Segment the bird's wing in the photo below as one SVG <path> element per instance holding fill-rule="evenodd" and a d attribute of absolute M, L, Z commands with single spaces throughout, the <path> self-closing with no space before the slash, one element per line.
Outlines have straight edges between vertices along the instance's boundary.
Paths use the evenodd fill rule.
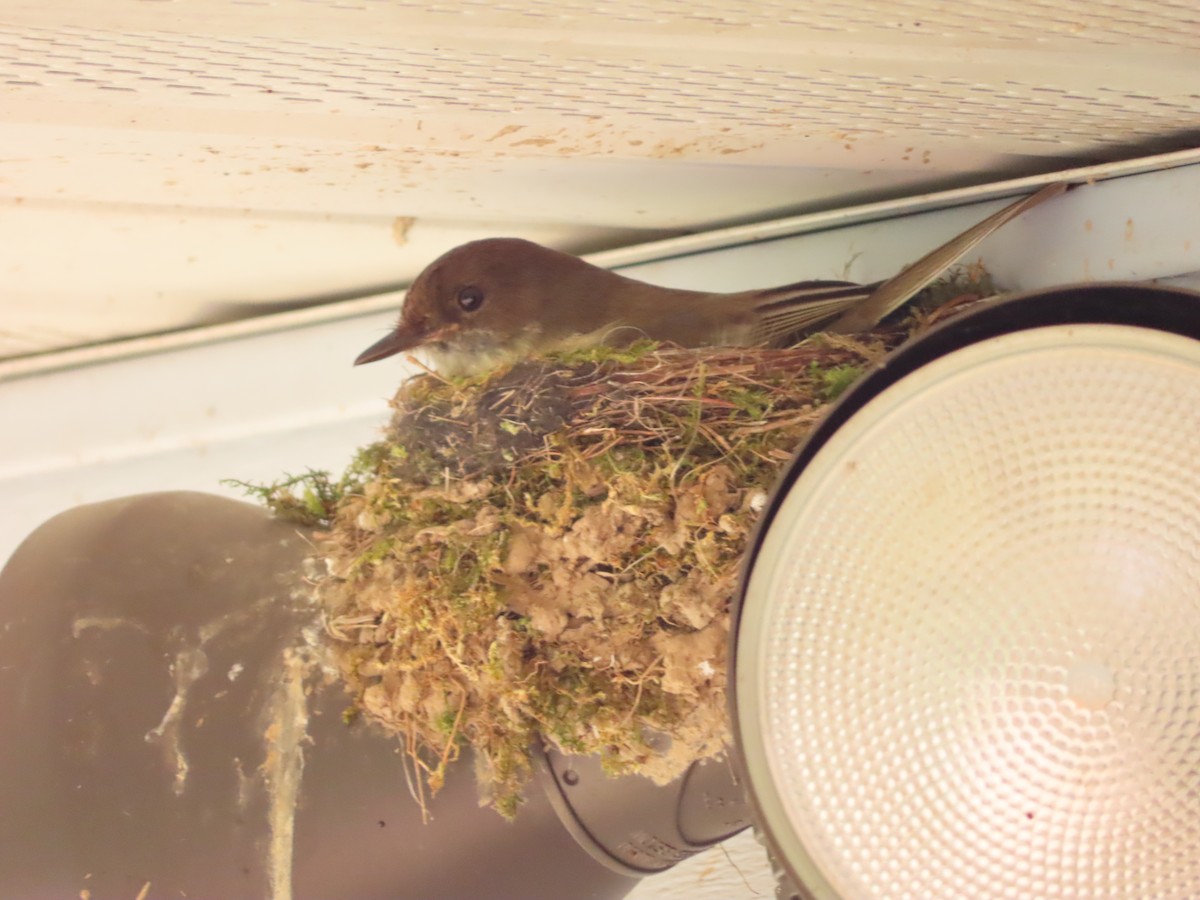
<path fill-rule="evenodd" d="M 754 292 L 755 340 L 767 343 L 823 327 L 833 332 L 850 333 L 869 329 L 940 276 L 991 233 L 1020 214 L 1067 189 L 1068 184 L 1061 182 L 1045 186 L 1041 190 L 1006 207 L 932 251 L 888 280 L 867 285 L 833 281 L 807 281 L 766 290 Z"/>
<path fill-rule="evenodd" d="M 867 285 L 838 281 L 805 281 L 754 292 L 755 334 L 756 342 L 771 343 L 778 339 L 811 331 L 852 307 L 865 301 L 881 283 Z"/>
<path fill-rule="evenodd" d="M 994 231 L 1015 217 L 1068 189 L 1065 181 L 1047 185 L 1035 193 L 1004 208 L 931 252 L 903 270 L 894 277 L 883 282 L 862 302 L 855 305 L 828 326 L 828 330 L 843 333 L 851 333 L 869 329 L 933 281 Z"/>

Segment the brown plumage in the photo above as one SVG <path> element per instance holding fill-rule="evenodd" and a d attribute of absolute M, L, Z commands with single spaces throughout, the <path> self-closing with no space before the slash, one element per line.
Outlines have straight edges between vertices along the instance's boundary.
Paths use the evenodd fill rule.
<path fill-rule="evenodd" d="M 428 353 L 437 369 L 446 374 L 479 371 L 539 352 L 604 343 L 626 343 L 641 337 L 692 347 L 715 345 L 749 346 L 784 342 L 821 328 L 847 332 L 868 329 L 935 279 L 1001 224 L 1066 188 L 1056 183 L 1002 210 L 928 254 L 890 280 L 868 285 L 834 281 L 805 281 L 779 287 L 728 293 L 683 290 L 650 285 L 595 266 L 580 259 L 518 238 L 497 238 L 475 241 L 450 250 L 423 270 L 408 289 L 396 328 L 357 357 L 359 365 L 419 347 Z"/>

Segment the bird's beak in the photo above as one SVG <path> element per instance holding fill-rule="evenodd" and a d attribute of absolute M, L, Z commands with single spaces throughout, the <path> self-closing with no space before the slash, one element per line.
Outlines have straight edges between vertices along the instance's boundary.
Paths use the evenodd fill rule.
<path fill-rule="evenodd" d="M 392 356 L 403 351 L 410 350 L 424 343 L 429 339 L 429 335 L 422 327 L 402 321 L 393 331 L 374 343 L 357 356 L 354 362 L 355 366 L 369 363 Z"/>

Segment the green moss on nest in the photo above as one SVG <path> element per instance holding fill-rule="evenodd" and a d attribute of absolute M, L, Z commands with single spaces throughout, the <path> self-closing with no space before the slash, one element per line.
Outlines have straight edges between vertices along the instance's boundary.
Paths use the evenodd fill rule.
<path fill-rule="evenodd" d="M 906 323 L 854 339 L 821 335 L 788 349 L 677 349 L 646 343 L 534 359 L 480 378 L 453 380 L 424 376 L 401 387 L 385 440 L 364 450 L 337 483 L 321 472 L 257 490 L 275 509 L 327 527 L 319 542 L 329 573 L 319 584 L 333 646 L 353 699 L 352 711 L 400 736 L 418 775 L 413 784 L 438 789 L 448 764 L 470 743 L 492 803 L 505 815 L 514 813 L 531 767 L 530 748 L 538 735 L 568 752 L 600 755 L 610 773 L 637 772 L 665 782 L 696 760 L 719 752 L 726 741 L 725 684 L 728 605 L 755 516 L 779 472 L 830 402 L 889 348 L 938 314 L 920 310 Z M 962 280 L 946 292 L 958 297 L 971 287 Z"/>
<path fill-rule="evenodd" d="M 321 588 L 355 702 L 367 717 L 401 733 L 434 787 L 465 739 L 476 749 L 496 808 L 510 814 L 530 773 L 529 748 L 537 733 L 569 752 L 599 754 L 611 772 L 637 771 L 667 781 L 694 759 L 718 753 L 726 738 L 724 685 L 727 608 L 758 503 L 814 421 L 833 386 L 883 353 L 879 342 L 821 340 L 788 350 L 678 350 L 646 344 L 618 354 L 605 351 L 529 361 L 484 379 L 452 383 L 424 377 L 399 393 L 385 446 L 405 451 L 372 454 L 378 466 L 358 492 L 343 499 L 324 543 L 332 574 Z M 668 735 L 671 750 L 654 751 L 649 735 Z"/>
<path fill-rule="evenodd" d="M 339 504 L 345 497 L 359 492 L 365 483 L 378 469 L 382 457 L 390 452 L 403 454 L 403 448 L 389 446 L 382 441 L 360 449 L 344 473 L 336 480 L 325 470 L 308 469 L 304 474 L 295 476 L 287 474 L 279 481 L 264 485 L 227 478 L 220 483 L 241 489 L 264 505 L 280 518 L 310 527 L 328 527 L 332 524 Z"/>

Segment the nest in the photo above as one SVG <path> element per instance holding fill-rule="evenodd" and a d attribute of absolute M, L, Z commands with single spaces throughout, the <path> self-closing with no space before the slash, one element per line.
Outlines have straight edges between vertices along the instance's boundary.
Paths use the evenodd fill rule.
<path fill-rule="evenodd" d="M 260 490 L 277 509 L 327 525 L 319 544 L 328 573 L 318 583 L 335 654 L 358 714 L 400 737 L 407 752 L 411 788 L 420 800 L 440 786 L 447 767 L 469 743 L 485 797 L 504 815 L 514 814 L 531 770 L 531 749 L 539 738 L 568 753 L 598 754 L 611 774 L 637 772 L 664 784 L 696 760 L 720 753 L 727 742 L 726 681 L 729 610 L 748 538 L 777 475 L 833 399 L 890 348 L 931 319 L 920 312 L 905 324 L 852 338 L 819 335 L 787 349 L 712 348 L 695 351 L 651 344 L 534 359 L 471 381 L 418 377 L 400 388 L 384 441 L 365 449 L 337 485 L 319 472 Z M 960 282 L 945 292 L 957 296 L 977 282 Z"/>

